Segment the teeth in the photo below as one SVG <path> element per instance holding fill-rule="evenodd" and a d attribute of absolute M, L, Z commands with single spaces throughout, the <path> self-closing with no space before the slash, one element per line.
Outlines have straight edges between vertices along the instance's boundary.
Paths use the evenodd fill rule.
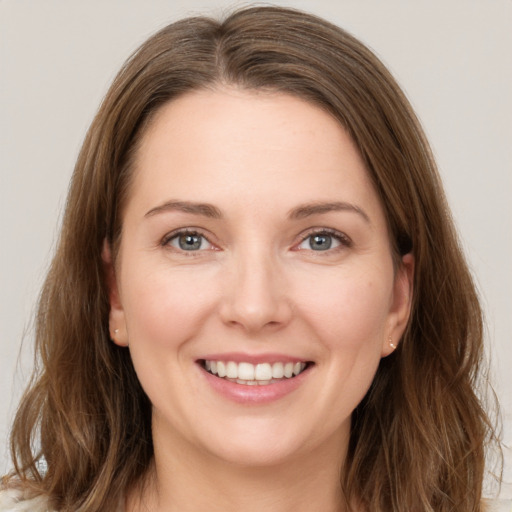
<path fill-rule="evenodd" d="M 272 366 L 272 377 L 276 379 L 283 378 L 284 376 L 284 364 L 282 363 L 274 363 Z"/>
<path fill-rule="evenodd" d="M 253 381 L 255 377 L 255 369 L 254 365 L 247 363 L 243 362 L 238 364 L 238 378 L 244 380 Z"/>
<path fill-rule="evenodd" d="M 231 361 L 227 363 L 226 368 L 226 376 L 229 378 L 234 379 L 238 378 L 238 369 L 237 364 Z"/>
<path fill-rule="evenodd" d="M 217 364 L 217 375 L 220 377 L 225 377 L 227 373 L 226 372 L 225 363 L 221 361 L 218 361 Z"/>
<path fill-rule="evenodd" d="M 272 368 L 270 364 L 268 363 L 262 363 L 264 364 L 260 364 L 256 365 L 255 376 L 255 380 L 270 380 L 272 377 Z"/>
<path fill-rule="evenodd" d="M 237 380 L 235 382 L 239 384 L 250 385 L 258 385 L 258 381 L 252 380 L 235 379 Z"/>
<path fill-rule="evenodd" d="M 261 363 L 256 365 L 246 362 L 237 363 L 232 361 L 216 361 L 204 360 L 204 368 L 211 373 L 218 376 L 240 384 L 251 385 L 265 385 L 280 381 L 284 378 L 291 378 L 300 374 L 306 368 L 306 363 L 302 362 L 293 363 L 289 362 L 285 363 L 281 362 L 273 363 Z"/>

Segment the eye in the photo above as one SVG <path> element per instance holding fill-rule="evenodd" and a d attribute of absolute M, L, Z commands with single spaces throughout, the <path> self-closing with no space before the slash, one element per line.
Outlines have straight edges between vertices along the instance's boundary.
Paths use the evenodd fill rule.
<path fill-rule="evenodd" d="M 338 232 L 327 230 L 323 230 L 312 233 L 305 237 L 297 247 L 298 250 L 310 250 L 320 252 L 338 248 L 342 246 L 350 246 L 351 242 L 349 238 L 343 234 Z"/>
<path fill-rule="evenodd" d="M 163 241 L 164 245 L 168 245 L 176 249 L 183 251 L 191 252 L 210 249 L 212 248 L 212 244 L 201 234 L 193 231 L 181 231 L 183 232 L 175 233 Z"/>

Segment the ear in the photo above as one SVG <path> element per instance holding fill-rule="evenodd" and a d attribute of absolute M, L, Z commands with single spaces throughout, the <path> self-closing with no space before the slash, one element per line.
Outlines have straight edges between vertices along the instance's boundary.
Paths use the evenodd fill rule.
<path fill-rule="evenodd" d="M 407 325 L 410 316 L 411 310 L 413 291 L 414 271 L 415 261 L 412 252 L 403 256 L 399 266 L 396 271 L 394 282 L 392 303 L 388 319 L 387 335 L 386 335 L 382 345 L 382 357 L 388 356 L 395 350 L 398 345 Z"/>
<path fill-rule="evenodd" d="M 112 341 L 119 346 L 128 346 L 128 339 L 126 327 L 125 316 L 120 297 L 118 285 L 110 245 L 106 239 L 103 241 L 102 256 L 105 276 L 109 294 L 110 311 L 109 314 L 109 330 Z"/>

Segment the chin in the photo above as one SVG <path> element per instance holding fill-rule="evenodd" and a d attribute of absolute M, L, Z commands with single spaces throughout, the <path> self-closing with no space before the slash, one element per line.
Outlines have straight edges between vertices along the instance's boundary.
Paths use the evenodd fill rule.
<path fill-rule="evenodd" d="M 230 428 L 222 428 L 208 436 L 207 450 L 218 459 L 241 468 L 260 468 L 284 465 L 295 461 L 317 449 L 324 443 L 329 443 L 329 439 L 319 439 L 297 419 L 288 423 L 268 418 L 246 418 L 231 422 Z M 302 428 L 297 430 L 299 424 Z"/>
<path fill-rule="evenodd" d="M 291 461 L 298 456 L 299 449 L 288 442 L 285 444 L 279 439 L 272 440 L 257 438 L 258 439 L 251 438 L 232 440 L 228 443 L 212 452 L 217 458 L 228 464 L 236 466 L 242 469 L 250 469 L 265 468 L 283 465 Z"/>

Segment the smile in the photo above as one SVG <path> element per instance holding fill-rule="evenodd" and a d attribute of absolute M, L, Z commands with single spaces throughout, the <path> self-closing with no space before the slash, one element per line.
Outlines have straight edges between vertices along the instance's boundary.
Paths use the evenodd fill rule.
<path fill-rule="evenodd" d="M 307 367 L 309 363 L 303 362 L 282 362 L 253 364 L 248 362 L 221 361 L 209 360 L 202 360 L 202 366 L 207 372 L 220 378 L 239 384 L 250 386 L 263 386 L 278 383 L 284 380 L 291 379 L 302 373 Z"/>

